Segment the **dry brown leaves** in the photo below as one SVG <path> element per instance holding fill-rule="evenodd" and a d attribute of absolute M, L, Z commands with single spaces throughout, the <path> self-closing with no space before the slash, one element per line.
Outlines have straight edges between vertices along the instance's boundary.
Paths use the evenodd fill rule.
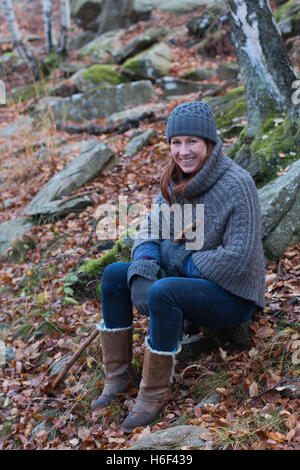
<path fill-rule="evenodd" d="M 0 261 L 1 304 L 0 323 L 3 327 L 1 339 L 13 354 L 0 370 L 0 449 L 123 449 L 150 432 L 178 424 L 190 424 L 207 428 L 207 433 L 203 437 L 206 449 L 220 448 L 257 449 L 300 449 L 299 400 L 288 389 L 292 386 L 296 389 L 299 376 L 299 286 L 300 244 L 288 248 L 278 263 L 270 262 L 267 267 L 266 310 L 261 314 L 257 314 L 252 325 L 253 345 L 245 350 L 235 350 L 224 345 L 209 354 L 203 354 L 195 364 L 186 364 L 177 370 L 173 398 L 155 424 L 142 428 L 137 428 L 132 435 L 123 434 L 118 426 L 133 406 L 137 390 L 131 389 L 109 408 L 91 414 L 90 403 L 101 390 L 103 373 L 100 348 L 97 341 L 91 344 L 78 360 L 55 392 L 51 388 L 53 380 L 51 369 L 60 360 L 69 357 L 89 334 L 101 317 L 100 304 L 95 300 L 83 300 L 77 304 L 64 304 L 64 277 L 76 269 L 80 259 L 102 255 L 93 248 L 97 241 L 94 236 L 90 237 L 96 207 L 101 204 L 118 200 L 119 195 L 128 196 L 128 204 L 150 201 L 157 194 L 161 168 L 167 163 L 169 156 L 168 146 L 164 143 L 165 126 L 162 122 L 154 124 L 159 136 L 130 160 L 123 157 L 124 148 L 132 133 L 98 137 L 102 141 L 107 142 L 120 157 L 120 163 L 112 172 L 103 174 L 76 193 L 92 192 L 93 205 L 78 215 L 72 214 L 56 222 L 33 227 L 26 235 L 34 242 L 34 249 L 30 250 L 21 264 L 10 264 L 3 256 Z M 19 216 L 24 207 L 53 174 L 66 164 L 70 154 L 63 159 L 59 157 L 59 149 L 44 160 L 35 161 L 31 154 L 21 153 L 16 156 L 16 148 L 24 147 L 24 136 L 15 136 L 13 150 L 0 155 L 0 164 L 15 162 L 4 169 L 6 179 L 1 188 L 0 204 L 11 198 L 15 202 L 1 212 L 0 222 Z M 174 57 L 170 74 L 178 77 L 191 68 L 216 65 L 213 59 L 202 64 L 194 51 L 178 38 L 177 44 L 172 46 Z M 191 15 L 178 18 L 157 11 L 149 24 L 145 22 L 131 28 L 126 40 L 146 30 L 149 25 L 159 27 L 171 24 L 173 28 L 186 23 Z M 147 328 L 147 319 L 139 317 L 135 310 L 135 362 L 141 366 L 143 360 L 144 338 Z M 14 122 L 28 103 L 1 108 L 0 125 Z M 48 134 L 36 135 L 35 139 L 63 139 L 69 143 L 92 137 L 83 135 L 76 137 L 49 128 Z M 37 14 L 30 18 L 30 25 L 25 16 L 22 26 L 26 31 L 44 36 L 42 24 Z M 9 77 L 9 89 L 26 81 L 26 75 L 18 72 Z M 175 100 L 166 106 L 166 113 L 182 101 Z M 1 21 L 0 36 L 8 35 L 7 30 Z M 209 398 L 217 393 L 218 403 L 213 404 Z M 205 396 L 209 402 L 201 406 L 196 406 Z M 22 4 L 16 5 L 18 15 L 22 14 Z M 29 139 L 26 147 L 30 148 L 34 141 Z"/>

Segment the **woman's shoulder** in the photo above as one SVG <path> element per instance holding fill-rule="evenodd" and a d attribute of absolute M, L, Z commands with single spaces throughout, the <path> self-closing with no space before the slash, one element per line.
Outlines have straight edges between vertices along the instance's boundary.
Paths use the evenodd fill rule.
<path fill-rule="evenodd" d="M 229 167 L 227 172 L 223 175 L 224 177 L 223 182 L 229 192 L 236 191 L 245 191 L 248 187 L 248 190 L 257 191 L 255 183 L 250 173 L 239 165 L 233 161 Z"/>

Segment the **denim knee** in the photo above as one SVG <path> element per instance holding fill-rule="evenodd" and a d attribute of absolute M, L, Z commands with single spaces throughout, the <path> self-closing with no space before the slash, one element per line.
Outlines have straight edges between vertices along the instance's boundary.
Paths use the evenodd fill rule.
<path fill-rule="evenodd" d="M 162 278 L 164 279 L 157 280 L 152 286 L 149 293 L 148 298 L 148 306 L 151 311 L 155 311 L 158 305 L 159 307 L 163 302 L 167 301 L 168 303 L 172 298 L 172 292 L 170 283 L 168 278 Z"/>
<path fill-rule="evenodd" d="M 117 289 L 127 288 L 127 273 L 130 263 L 119 262 L 115 262 L 105 267 L 102 278 L 101 287 L 101 292 L 115 292 L 116 288 Z"/>

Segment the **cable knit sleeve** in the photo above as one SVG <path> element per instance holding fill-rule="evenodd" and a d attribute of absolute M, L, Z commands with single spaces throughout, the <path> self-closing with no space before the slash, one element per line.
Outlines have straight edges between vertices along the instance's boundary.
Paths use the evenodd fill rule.
<path fill-rule="evenodd" d="M 160 204 L 165 202 L 161 192 L 155 199 L 151 210 L 148 214 L 146 218 L 142 223 L 138 233 L 135 238 L 131 252 L 131 255 L 133 262 L 128 270 L 127 279 L 128 286 L 129 286 L 133 277 L 137 275 L 150 280 L 154 280 L 158 279 L 160 267 L 160 246 L 161 240 L 159 236 L 160 232 L 159 222 L 160 218 L 158 214 L 160 211 Z M 142 259 L 144 256 L 152 258 L 154 260 Z M 157 234 L 157 238 L 153 238 L 153 233 Z"/>
<path fill-rule="evenodd" d="M 213 250 L 193 252 L 192 258 L 198 270 L 208 279 L 220 285 L 224 288 L 232 292 L 234 286 L 238 286 L 238 294 L 245 298 L 250 298 L 249 285 L 249 276 L 255 275 L 255 260 L 257 260 L 256 252 L 259 252 L 261 245 L 261 214 L 257 191 L 253 178 L 244 174 L 244 176 L 236 180 L 230 189 L 227 196 L 231 198 L 231 203 L 232 209 L 226 225 L 222 240 L 222 244 Z M 237 293 L 236 287 L 234 287 L 235 293 Z"/>
<path fill-rule="evenodd" d="M 159 247 L 162 240 L 160 236 L 159 237 L 160 231 L 159 222 L 160 218 L 158 214 L 159 214 L 160 210 L 160 205 L 165 202 L 165 201 L 160 191 L 158 195 L 155 199 L 151 210 L 145 219 L 142 223 L 140 228 L 135 238 L 131 252 L 132 259 L 135 259 L 135 250 L 139 249 L 139 253 L 141 253 L 141 249 L 139 247 L 144 244 L 148 244 L 149 250 L 151 246 L 151 248 L 155 256 L 153 256 L 159 263 Z M 157 234 L 157 237 L 153 238 L 153 233 Z M 156 251 L 154 245 L 157 245 L 158 249 Z M 145 252 L 146 250 L 148 254 L 148 248 L 145 247 Z M 147 253 L 145 256 L 149 256 Z"/>

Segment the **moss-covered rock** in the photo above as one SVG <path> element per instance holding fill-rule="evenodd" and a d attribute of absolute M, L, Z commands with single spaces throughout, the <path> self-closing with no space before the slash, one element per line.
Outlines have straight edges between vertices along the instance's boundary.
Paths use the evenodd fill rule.
<path fill-rule="evenodd" d="M 161 42 L 153 46 L 131 58 L 126 61 L 123 66 L 124 73 L 128 73 L 134 77 L 156 79 L 168 74 L 172 58 L 172 53 L 170 47 L 166 44 Z"/>
<path fill-rule="evenodd" d="M 29 99 L 34 98 L 38 98 L 46 95 L 49 88 L 48 86 L 39 82 L 38 82 L 31 84 L 23 85 L 14 90 L 11 94 L 11 96 L 13 103 L 23 102 Z"/>
<path fill-rule="evenodd" d="M 289 165 L 300 158 L 300 122 L 292 122 L 288 114 L 274 114 L 270 113 L 269 117 L 261 124 L 259 132 L 254 138 L 250 137 L 247 132 L 247 100 L 245 94 L 244 87 L 240 86 L 230 91 L 224 95 L 212 98 L 208 98 L 205 100 L 212 108 L 220 137 L 239 136 L 238 142 L 228 151 L 227 155 L 244 168 L 253 176 L 258 187 L 261 187 L 276 178 L 277 174 Z"/>
<path fill-rule="evenodd" d="M 188 71 L 183 74 L 181 78 L 183 79 L 196 81 L 209 80 L 216 74 L 216 68 L 201 68 L 197 69 L 193 69 Z"/>
<path fill-rule="evenodd" d="M 219 133 L 221 137 L 239 135 L 244 125 L 244 122 L 247 116 L 247 99 L 246 99 L 244 87 L 240 86 L 221 96 L 204 99 L 211 106 Z"/>
<path fill-rule="evenodd" d="M 244 168 L 248 170 L 255 179 L 257 186 L 261 187 L 276 178 L 277 174 L 289 165 L 300 158 L 300 122 L 293 123 L 288 115 L 283 114 L 270 116 L 262 125 L 259 134 L 254 138 L 247 137 L 246 126 L 241 133 L 239 140 L 235 146 L 229 151 L 228 155 Z"/>
<path fill-rule="evenodd" d="M 120 49 L 122 45 L 120 38 L 124 32 L 123 30 L 118 30 L 114 31 L 108 31 L 95 38 L 87 44 L 80 48 L 78 52 L 78 59 L 82 60 L 86 56 L 90 57 L 99 63 L 103 63 L 107 62 L 109 58 L 112 54 Z"/>
<path fill-rule="evenodd" d="M 118 70 L 115 65 L 109 64 L 94 64 L 87 68 L 78 71 L 69 79 L 74 87 L 80 92 L 84 92 L 90 89 L 92 89 L 98 86 L 112 85 L 117 85 L 128 81 L 128 79 L 121 74 Z"/>
<path fill-rule="evenodd" d="M 45 98 L 40 100 L 35 109 L 35 115 L 38 120 L 40 116 L 52 115 L 55 120 L 79 122 L 83 122 L 110 116 L 114 112 L 125 110 L 152 100 L 155 94 L 155 90 L 150 81 L 143 80 L 129 83 L 124 83 L 114 86 L 105 86 L 95 87 L 83 93 L 78 93 L 66 98 L 55 97 Z"/>
<path fill-rule="evenodd" d="M 83 71 L 83 77 L 88 80 L 89 80 L 95 84 L 101 83 L 105 82 L 114 85 L 121 83 L 120 77 L 118 72 L 113 65 L 105 64 L 103 65 L 99 64 L 95 64 Z"/>

